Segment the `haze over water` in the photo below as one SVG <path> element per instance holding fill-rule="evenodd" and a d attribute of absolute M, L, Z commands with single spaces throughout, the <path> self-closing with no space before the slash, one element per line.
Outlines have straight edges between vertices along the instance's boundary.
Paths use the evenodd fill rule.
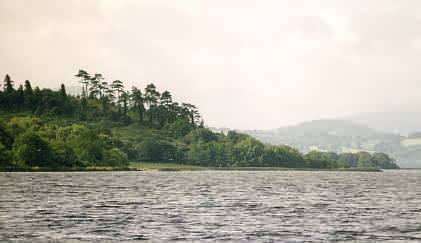
<path fill-rule="evenodd" d="M 405 242 L 421 240 L 421 191 L 421 171 L 389 171 L 382 173 L 324 172 L 294 172 L 288 171 L 266 172 L 134 172 L 30 173 L 0 173 L 0 240 L 24 240 L 28 241 L 65 240 L 97 242 L 123 240 L 182 241 L 267 241 L 280 240 L 291 242 L 338 240 L 345 241 L 359 240 L 366 241 L 379 241 L 392 240 Z"/>

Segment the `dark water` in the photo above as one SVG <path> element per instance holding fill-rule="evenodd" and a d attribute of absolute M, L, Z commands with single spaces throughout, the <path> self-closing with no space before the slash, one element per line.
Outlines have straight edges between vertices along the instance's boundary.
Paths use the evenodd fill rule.
<path fill-rule="evenodd" d="M 292 242 L 315 241 L 349 241 L 364 242 L 389 240 L 398 242 L 421 241 L 421 171 L 392 171 L 380 173 L 322 172 L 134 172 L 62 173 L 0 173 L 0 240 L 49 241 L 126 241 L 134 240 L 167 241 L 171 240 L 188 241 L 253 241 L 264 242 L 279 241 Z"/>

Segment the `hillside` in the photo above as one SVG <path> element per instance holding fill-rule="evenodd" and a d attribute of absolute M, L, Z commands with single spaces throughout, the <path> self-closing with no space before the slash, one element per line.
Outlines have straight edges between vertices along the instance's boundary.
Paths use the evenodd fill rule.
<path fill-rule="evenodd" d="M 342 156 L 338 154 L 313 152 L 303 155 L 297 149 L 284 145 L 267 145 L 248 135 L 231 131 L 225 133 L 215 133 L 207 129 L 197 107 L 192 104 L 175 102 L 169 91 L 160 92 L 153 84 L 149 84 L 143 89 L 133 87 L 130 91 L 125 89 L 123 81 L 115 80 L 108 84 L 102 75 L 97 73 L 92 75 L 82 69 L 75 76 L 83 86 L 81 95 L 76 96 L 70 95 L 63 83 L 57 91 L 49 89 L 32 88 L 31 82 L 27 80 L 16 88 L 10 76 L 6 75 L 0 97 L 0 170 L 7 170 L 58 169 L 56 168 L 76 169 L 106 167 L 111 168 L 123 168 L 129 166 L 129 162 L 137 162 L 176 163 L 196 166 L 217 167 L 272 167 L 329 169 L 348 168 L 396 168 L 394 160 L 387 155 L 379 153 L 371 155 L 362 153 L 355 156 Z"/>
<path fill-rule="evenodd" d="M 270 130 L 249 130 L 244 132 L 266 143 L 275 144 L 286 144 L 297 148 L 304 153 L 314 150 L 323 151 L 332 151 L 340 153 L 366 151 L 369 152 L 381 152 L 388 153 L 398 161 L 399 165 L 406 167 L 421 167 L 421 144 L 418 138 L 413 138 L 410 140 L 406 137 L 391 133 L 386 133 L 352 121 L 327 119 L 301 123 L 295 126 L 291 126 Z"/>
<path fill-rule="evenodd" d="M 400 141 L 400 136 L 378 132 L 366 126 L 351 122 L 350 121 L 325 119 L 302 123 L 295 126 L 290 126 L 272 130 L 259 130 L 243 131 L 257 138 L 264 142 L 274 144 L 287 144 L 298 148 L 303 152 L 307 152 L 314 149 L 331 151 L 342 152 L 347 148 L 366 150 L 374 150 L 374 145 L 382 143 L 388 143 L 391 141 Z"/>
<path fill-rule="evenodd" d="M 363 124 L 373 129 L 387 133 L 391 133 L 403 135 L 409 135 L 421 131 L 421 111 L 409 111 L 407 112 L 383 112 L 361 113 L 355 114 L 345 118 L 345 119 L 361 124 Z"/>

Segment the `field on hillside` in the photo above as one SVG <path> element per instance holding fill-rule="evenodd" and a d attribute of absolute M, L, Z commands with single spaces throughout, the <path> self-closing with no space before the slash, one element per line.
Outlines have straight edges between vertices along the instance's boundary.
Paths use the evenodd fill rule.
<path fill-rule="evenodd" d="M 421 138 L 406 138 L 408 139 L 404 139 L 401 141 L 401 145 L 406 146 L 408 146 L 421 145 Z"/>

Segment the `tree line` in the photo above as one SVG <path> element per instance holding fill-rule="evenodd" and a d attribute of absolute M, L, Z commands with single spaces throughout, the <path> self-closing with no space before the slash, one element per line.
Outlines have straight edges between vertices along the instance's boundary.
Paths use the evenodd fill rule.
<path fill-rule="evenodd" d="M 179 119 L 188 120 L 192 126 L 198 126 L 203 125 L 203 120 L 196 106 L 188 103 L 179 103 L 173 101 L 171 93 L 168 90 L 161 93 L 157 91 L 156 86 L 152 83 L 147 85 L 143 91 L 137 87 L 132 87 L 130 92 L 126 89 L 123 82 L 119 80 L 114 80 L 109 84 L 101 74 L 90 75 L 86 70 L 79 70 L 75 76 L 83 86 L 81 95 L 73 96 L 67 94 L 65 85 L 61 84 L 60 88 L 57 92 L 50 89 L 41 89 L 38 87 L 33 88 L 29 80 L 15 88 L 14 83 L 9 75 L 6 75 L 3 84 L 3 90 L 0 94 L 0 109 L 7 111 L 29 111 L 36 115 L 61 115 L 74 116 L 81 120 L 98 120 L 98 118 L 104 118 L 116 121 L 123 121 L 127 123 L 135 122 L 147 124 L 157 127 L 163 127 Z M 136 114 L 136 116 L 129 116 L 130 112 Z"/>
<path fill-rule="evenodd" d="M 385 154 L 379 153 L 338 154 L 313 151 L 307 154 L 301 154 L 298 150 L 285 145 L 267 145 L 247 135 L 232 131 L 226 133 L 215 133 L 204 127 L 204 123 L 196 106 L 186 103 L 180 103 L 173 101 L 171 93 L 167 91 L 160 93 L 152 83 L 148 85 L 142 90 L 133 86 L 129 92 L 119 79 L 108 84 L 100 73 L 92 75 L 82 69 L 75 76 L 83 86 L 81 94 L 76 96 L 67 94 L 64 83 L 57 92 L 49 89 L 32 88 L 31 82 L 27 81 L 15 88 L 10 76 L 6 74 L 0 95 L 0 167 L 13 168 L 40 167 L 50 168 L 104 166 L 121 167 L 128 166 L 129 161 L 168 162 L 215 167 L 273 167 L 329 169 L 342 168 L 397 168 L 395 161 Z"/>

